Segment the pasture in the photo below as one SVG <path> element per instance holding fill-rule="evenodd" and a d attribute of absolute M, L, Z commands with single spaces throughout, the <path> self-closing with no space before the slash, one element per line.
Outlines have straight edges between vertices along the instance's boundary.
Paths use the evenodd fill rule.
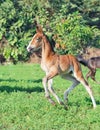
<path fill-rule="evenodd" d="M 57 103 L 55 106 L 51 105 L 48 101 L 44 96 L 44 90 L 41 82 L 44 75 L 45 75 L 38 64 L 18 64 L 16 65 L 10 65 L 0 66 L 0 130 L 95 130 L 93 129 L 98 130 L 100 129 L 100 86 L 90 79 L 89 78 L 89 83 L 91 84 L 97 104 L 97 108 L 95 109 L 92 108 L 92 103 L 89 96 L 86 91 L 84 87 L 81 84 L 76 87 L 69 95 L 68 106 L 68 110 L 65 110 L 62 106 Z M 56 92 L 62 99 L 63 97 L 64 90 L 70 86 L 70 82 L 63 79 L 62 80 L 59 76 L 54 79 L 54 88 Z M 96 78 L 99 82 L 100 78 L 100 71 L 98 68 L 96 75 Z M 88 69 L 84 67 L 82 69 L 85 76 L 88 70 Z M 53 97 L 52 98 L 56 101 Z"/>

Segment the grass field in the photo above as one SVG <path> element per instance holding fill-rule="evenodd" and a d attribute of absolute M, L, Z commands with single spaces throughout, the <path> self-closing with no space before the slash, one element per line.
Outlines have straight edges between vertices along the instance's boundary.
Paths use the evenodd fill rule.
<path fill-rule="evenodd" d="M 17 65 L 10 65 L 0 66 L 0 130 L 100 130 L 100 85 L 98 85 L 90 79 L 89 78 L 89 83 L 91 84 L 97 104 L 97 108 L 95 109 L 92 108 L 92 103 L 89 96 L 86 91 L 82 85 L 78 85 L 69 95 L 68 108 L 68 110 L 66 110 L 61 106 L 58 103 L 56 106 L 52 106 L 47 100 L 44 96 L 44 90 L 41 82 L 44 75 L 44 74 L 40 68 L 40 66 L 36 64 L 19 64 Z M 54 87 L 56 91 L 61 98 L 63 98 L 63 96 L 64 90 L 70 86 L 70 82 L 64 80 L 57 76 L 54 80 Z M 97 72 L 96 77 L 99 81 L 100 79 L 100 70 L 98 68 Z M 83 68 L 84 75 L 86 74 L 87 70 L 86 68 Z"/>

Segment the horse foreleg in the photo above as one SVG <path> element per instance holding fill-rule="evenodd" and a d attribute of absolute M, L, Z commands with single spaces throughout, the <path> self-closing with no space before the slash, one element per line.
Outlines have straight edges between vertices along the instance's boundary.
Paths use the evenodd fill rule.
<path fill-rule="evenodd" d="M 52 85 L 53 83 L 51 78 L 49 81 L 48 79 L 48 88 L 52 95 L 55 97 L 59 104 L 64 105 L 64 104 L 59 97 L 58 97 L 53 88 Z"/>
<path fill-rule="evenodd" d="M 100 84 L 100 82 L 99 82 L 95 79 L 96 69 L 93 69 L 93 71 L 91 75 L 92 80 L 96 82 L 98 84 Z"/>
<path fill-rule="evenodd" d="M 96 69 L 93 69 L 91 75 L 92 80 L 97 81 L 95 79 Z"/>
<path fill-rule="evenodd" d="M 54 105 L 56 103 L 51 99 L 47 85 L 47 80 L 48 82 L 47 77 L 44 77 L 42 82 L 44 87 L 45 92 L 45 96 L 48 100 L 50 103 Z"/>
<path fill-rule="evenodd" d="M 95 81 L 97 81 L 95 79 L 96 69 L 92 68 L 91 68 L 89 72 L 87 73 L 86 78 L 88 82 L 88 78 L 91 77 L 92 80 Z"/>
<path fill-rule="evenodd" d="M 52 78 L 56 76 L 57 74 L 58 76 L 58 72 L 57 69 L 56 69 L 52 67 L 48 74 L 47 75 L 44 79 L 43 84 L 46 91 L 47 91 L 47 89 L 51 92 L 51 94 L 55 97 L 59 104 L 64 105 L 64 104 L 55 92 L 52 86 Z M 46 87 L 46 83 L 48 82 L 48 88 Z M 48 99 L 50 100 L 51 98 Z M 48 96 L 50 97 L 50 95 Z M 52 101 L 53 101 L 53 100 L 52 99 Z"/>
<path fill-rule="evenodd" d="M 92 70 L 90 70 L 86 75 L 86 79 L 88 82 L 88 79 L 91 75 L 92 74 Z"/>

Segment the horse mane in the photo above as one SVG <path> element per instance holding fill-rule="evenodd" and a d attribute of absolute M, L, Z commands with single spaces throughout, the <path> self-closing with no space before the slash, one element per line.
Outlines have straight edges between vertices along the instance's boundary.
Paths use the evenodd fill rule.
<path fill-rule="evenodd" d="M 45 34 L 46 37 L 50 44 L 53 51 L 54 51 L 54 48 L 56 43 L 54 39 L 53 40 L 52 36 L 50 37 Z"/>

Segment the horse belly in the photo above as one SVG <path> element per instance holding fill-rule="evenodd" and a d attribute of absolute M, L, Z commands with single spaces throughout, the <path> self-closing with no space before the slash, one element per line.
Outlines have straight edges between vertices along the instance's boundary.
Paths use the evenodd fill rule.
<path fill-rule="evenodd" d="M 68 55 L 62 55 L 64 56 L 60 56 L 59 65 L 60 68 L 62 72 L 69 71 L 72 67 L 70 64 L 69 60 L 67 56 Z"/>
<path fill-rule="evenodd" d="M 73 73 L 73 66 L 71 66 L 66 69 L 63 68 L 62 70 L 60 67 L 59 71 L 60 69 L 59 74 L 62 75 L 69 74 Z"/>

